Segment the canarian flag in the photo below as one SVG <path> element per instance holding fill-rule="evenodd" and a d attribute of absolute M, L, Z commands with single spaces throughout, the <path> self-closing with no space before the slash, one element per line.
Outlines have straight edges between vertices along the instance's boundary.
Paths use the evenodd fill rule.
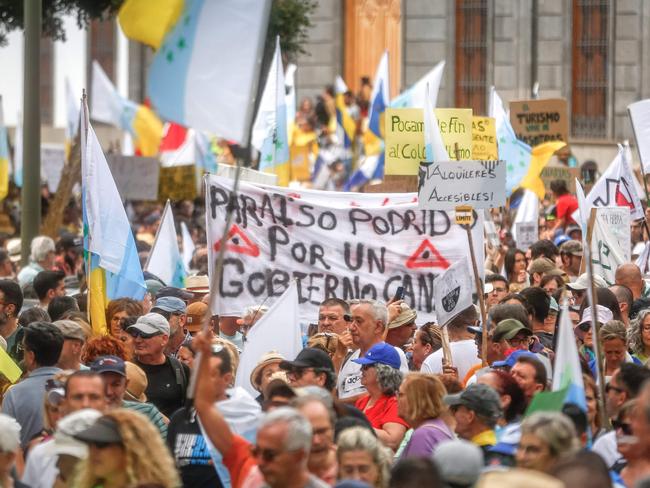
<path fill-rule="evenodd" d="M 433 95 L 431 86 L 427 84 L 426 88 L 427 96 L 424 102 L 424 129 L 425 151 L 427 161 L 438 162 L 445 161 L 449 161 L 450 159 L 445 147 L 440 131 L 437 118 L 434 109 L 434 100 L 437 99 L 437 92 Z"/>
<path fill-rule="evenodd" d="M 430 96 L 432 105 L 435 109 L 437 105 L 437 99 L 444 71 L 445 61 L 443 60 L 436 64 L 436 66 L 414 84 L 391 101 L 390 106 L 394 108 L 425 108 L 425 100 Z M 427 84 L 431 94 L 427 96 Z"/>
<path fill-rule="evenodd" d="M 343 79 L 339 76 L 337 76 L 335 84 L 335 102 L 336 110 L 337 132 L 338 139 L 344 149 L 347 150 L 352 146 L 356 131 L 356 123 L 349 113 L 346 104 L 345 106 L 344 95 L 349 90 Z"/>
<path fill-rule="evenodd" d="M 115 87 L 97 61 L 93 61 L 91 102 L 91 119 L 117 126 L 130 133 L 134 140 L 136 149 L 144 156 L 157 156 L 163 129 L 162 123 L 153 111 L 145 105 L 140 105 L 121 96 L 117 91 Z"/>
<path fill-rule="evenodd" d="M 260 63 L 265 42 L 271 4 L 270 0 L 185 0 L 180 16 L 164 38 L 154 57 L 149 71 L 148 92 L 156 111 L 167 120 L 243 144 L 247 143 L 249 129 L 252 117 L 252 101 L 255 97 L 258 82 Z M 143 22 L 151 22 L 146 11 L 139 11 L 132 14 Z M 158 1 L 143 1 L 147 4 L 147 11 L 154 12 L 158 7 Z"/>
<path fill-rule="evenodd" d="M 178 242 L 171 205 L 169 200 L 167 200 L 161 220 L 152 249 L 151 249 L 145 269 L 158 277 L 168 286 L 180 288 L 184 286 L 186 275 L 186 269 L 179 249 Z"/>
<path fill-rule="evenodd" d="M 490 97 L 490 105 L 489 116 L 495 118 L 498 151 L 499 159 L 506 161 L 506 193 L 509 197 L 515 189 L 519 187 L 522 180 L 528 172 L 531 159 L 531 149 L 529 145 L 517 139 L 502 101 L 492 86 Z"/>
<path fill-rule="evenodd" d="M 4 118 L 2 102 L 2 98 L 0 95 L 0 202 L 8 195 L 9 185 L 9 169 L 10 163 L 8 143 L 8 136 L 6 127 L 4 124 Z"/>
<path fill-rule="evenodd" d="M 373 90 L 371 96 L 369 112 L 369 130 L 378 137 L 383 139 L 383 115 L 386 109 L 389 105 L 389 98 L 390 94 L 389 85 L 388 51 L 385 51 L 380 60 L 374 80 Z"/>
<path fill-rule="evenodd" d="M 184 0 L 157 0 L 153 2 L 149 0 L 126 0 L 118 12 L 118 21 L 125 35 L 130 39 L 139 41 L 152 47 L 157 50 L 162 43 L 165 36 L 177 21 L 183 10 L 185 4 Z"/>
<path fill-rule="evenodd" d="M 538 145 L 532 148 L 531 152 L 530 165 L 528 171 L 521 181 L 520 187 L 528 189 L 532 191 L 542 200 L 545 196 L 546 190 L 543 182 L 541 178 L 541 173 L 548 163 L 553 154 L 558 150 L 567 144 L 562 141 L 550 141 Z"/>
<path fill-rule="evenodd" d="M 120 196 L 96 135 L 87 118 L 87 107 L 83 106 L 80 127 L 82 138 L 81 150 L 84 235 L 84 250 L 89 253 L 90 269 L 86 269 L 89 283 L 89 308 L 93 332 L 104 335 L 107 331 L 106 325 L 105 309 L 109 300 L 125 297 L 141 300 L 144 296 L 146 289 L 134 238 Z"/>
<path fill-rule="evenodd" d="M 274 56 L 271 64 L 257 115 L 253 127 L 251 143 L 260 153 L 259 170 L 278 175 L 278 186 L 287 186 L 291 178 L 291 170 L 286 117 L 286 104 L 284 74 L 282 63 L 279 37 L 277 37 Z"/>

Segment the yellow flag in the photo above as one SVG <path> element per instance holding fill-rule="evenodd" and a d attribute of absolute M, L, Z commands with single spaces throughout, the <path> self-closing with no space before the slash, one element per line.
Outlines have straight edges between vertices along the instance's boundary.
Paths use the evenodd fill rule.
<path fill-rule="evenodd" d="M 544 198 L 545 194 L 545 187 L 540 175 L 542 171 L 548 163 L 552 155 L 558 150 L 567 144 L 562 141 L 551 141 L 543 143 L 532 148 L 530 164 L 528 172 L 521 181 L 520 187 L 528 189 L 536 193 L 540 200 Z"/>
<path fill-rule="evenodd" d="M 90 313 L 90 318 L 93 334 L 100 335 L 105 335 L 108 333 L 106 319 L 106 308 L 107 304 L 105 278 L 105 271 L 98 267 L 91 270 L 89 281 L 89 300 L 88 305 Z"/>
<path fill-rule="evenodd" d="M 0 348 L 0 371 L 11 383 L 15 383 L 19 379 L 22 374 L 22 371 L 14 361 L 4 349 Z"/>
<path fill-rule="evenodd" d="M 118 15 L 118 20 L 125 35 L 130 39 L 139 41 L 158 49 L 162 43 L 165 35 L 175 24 L 183 10 L 184 0 L 126 0 L 120 9 Z"/>
<path fill-rule="evenodd" d="M 163 129 L 163 125 L 161 121 L 151 109 L 144 105 L 140 105 L 137 110 L 134 118 L 132 124 L 135 134 L 134 142 L 136 146 L 145 157 L 152 157 L 157 155 L 162 137 Z"/>
<path fill-rule="evenodd" d="M 9 162 L 7 158 L 3 158 L 0 154 L 0 202 L 8 195 L 9 185 Z"/>

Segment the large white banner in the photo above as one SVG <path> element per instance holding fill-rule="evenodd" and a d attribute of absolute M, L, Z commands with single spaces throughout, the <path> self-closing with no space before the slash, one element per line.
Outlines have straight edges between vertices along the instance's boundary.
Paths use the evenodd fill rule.
<path fill-rule="evenodd" d="M 393 296 L 398 286 L 405 288 L 405 301 L 418 312 L 418 323 L 435 319 L 433 294 L 436 280 L 447 268 L 464 257 L 470 258 L 466 231 L 455 224 L 452 212 L 417 209 L 416 193 L 392 194 L 367 194 L 294 189 L 241 182 L 234 206 L 233 222 L 227 233 L 224 273 L 214 312 L 226 316 L 240 314 L 244 307 L 262 303 L 267 297 L 281 296 L 293 278 L 297 280 L 301 320 L 315 321 L 319 303 L 327 298 L 336 297 L 344 299 L 370 298 L 386 301 Z M 226 211 L 233 180 L 206 174 L 206 214 L 208 234 L 210 273 L 224 232 Z M 483 214 L 478 211 L 473 228 L 473 239 L 479 270 L 484 261 L 483 242 Z"/>
<path fill-rule="evenodd" d="M 602 207 L 596 209 L 596 215 L 591 240 L 591 256 L 594 274 L 601 275 L 609 285 L 615 284 L 615 271 L 621 265 L 631 261 L 630 212 L 626 207 Z"/>

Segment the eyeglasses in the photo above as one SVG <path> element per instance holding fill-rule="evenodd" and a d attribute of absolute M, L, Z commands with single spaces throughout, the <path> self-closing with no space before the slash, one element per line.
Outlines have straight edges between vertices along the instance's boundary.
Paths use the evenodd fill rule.
<path fill-rule="evenodd" d="M 146 333 L 136 328 L 131 327 L 126 332 L 134 338 L 136 338 L 149 339 L 159 335 L 163 335 L 159 332 L 150 333 Z"/>
<path fill-rule="evenodd" d="M 616 432 L 617 431 L 620 430 L 623 434 L 628 436 L 633 435 L 632 429 L 630 424 L 628 423 L 616 420 L 612 420 L 612 426 Z"/>
<path fill-rule="evenodd" d="M 261 458 L 265 462 L 269 463 L 273 461 L 278 455 L 282 454 L 282 451 L 276 451 L 276 450 L 260 448 L 259 446 L 251 446 L 251 455 L 255 458 Z"/>

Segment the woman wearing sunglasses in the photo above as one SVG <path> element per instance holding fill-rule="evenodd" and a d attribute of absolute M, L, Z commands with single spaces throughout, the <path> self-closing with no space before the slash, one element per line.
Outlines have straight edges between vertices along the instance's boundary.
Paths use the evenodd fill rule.
<path fill-rule="evenodd" d="M 132 410 L 118 409 L 101 417 L 90 427 L 78 433 L 75 438 L 87 444 L 89 448 L 89 456 L 81 464 L 73 486 L 80 488 L 93 488 L 99 486 L 103 488 L 136 488 L 142 486 L 166 488 L 176 488 L 181 484 L 172 458 L 159 433 L 146 417 Z"/>

